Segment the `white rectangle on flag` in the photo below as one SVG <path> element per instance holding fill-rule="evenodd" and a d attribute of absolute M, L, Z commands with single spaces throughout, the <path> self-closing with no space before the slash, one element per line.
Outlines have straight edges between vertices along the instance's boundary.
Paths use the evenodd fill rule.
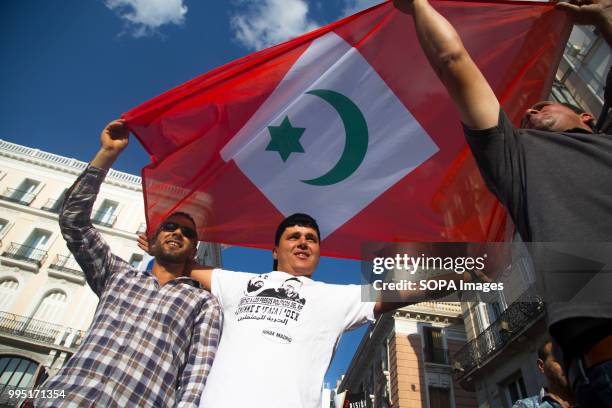
<path fill-rule="evenodd" d="M 438 151 L 438 147 L 384 81 L 359 52 L 332 31 L 315 40 L 291 68 L 277 87 L 244 126 L 220 152 L 225 161 L 233 160 L 244 174 L 271 202 L 285 216 L 298 212 L 308 213 L 318 221 L 323 239 L 356 215 L 374 200 Z M 343 120 L 350 120 L 348 110 L 308 92 L 316 91 L 331 91 L 351 101 L 348 105 L 357 107 L 367 124 L 367 149 L 357 168 L 345 169 L 339 162 L 345 163 L 345 144 L 351 144 L 351 154 L 361 151 L 353 133 L 347 134 Z M 287 117 L 292 127 L 305 129 L 298 140 L 303 152 L 294 150 L 287 152 L 284 160 L 279 151 L 269 149 L 272 138 L 269 126 L 279 127 Z M 326 185 L 314 185 L 303 182 L 331 173 L 333 168 L 336 182 Z"/>

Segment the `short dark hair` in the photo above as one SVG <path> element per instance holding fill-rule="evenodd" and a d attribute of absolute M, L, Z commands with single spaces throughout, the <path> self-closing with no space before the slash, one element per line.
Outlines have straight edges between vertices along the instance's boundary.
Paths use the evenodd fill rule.
<path fill-rule="evenodd" d="M 552 343 L 552 339 L 548 339 L 538 348 L 537 352 L 538 358 L 542 360 L 543 361 L 545 361 L 551 353 L 546 351 L 547 346 Z"/>
<path fill-rule="evenodd" d="M 276 247 L 280 243 L 280 239 L 284 231 L 289 227 L 298 226 L 311 228 L 315 230 L 319 239 L 320 239 L 320 231 L 317 223 L 315 219 L 307 214 L 301 213 L 295 213 L 285 218 L 278 226 L 275 235 L 274 244 Z M 278 264 L 277 260 L 273 260 L 273 270 L 277 269 Z"/>
<path fill-rule="evenodd" d="M 578 114 L 589 113 L 577 106 L 570 103 L 562 102 L 557 102 L 560 104 L 570 109 L 576 113 Z"/>
<path fill-rule="evenodd" d="M 584 114 L 588 114 L 592 116 L 590 112 L 588 112 L 581 108 L 577 106 L 570 103 L 562 102 L 558 103 L 570 109 L 575 113 L 579 115 Z M 586 124 L 593 129 L 595 128 L 596 121 L 594 117 L 593 118 L 589 120 Z"/>

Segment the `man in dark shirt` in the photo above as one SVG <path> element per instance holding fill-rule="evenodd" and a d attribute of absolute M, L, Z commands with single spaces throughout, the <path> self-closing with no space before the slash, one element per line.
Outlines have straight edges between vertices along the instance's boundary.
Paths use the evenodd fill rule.
<path fill-rule="evenodd" d="M 469 55 L 453 26 L 425 0 L 393 0 L 398 9 L 413 16 L 419 41 L 430 63 L 447 89 L 460 114 L 468 141 L 487 186 L 507 208 L 524 241 L 568 243 L 584 242 L 593 243 L 609 242 L 612 235 L 612 135 L 593 134 L 591 115 L 554 102 L 542 102 L 527 110 L 523 122 L 527 129 L 515 129 L 507 118 L 490 86 Z M 612 307 L 608 301 L 578 304 L 556 301 L 547 303 L 549 326 L 553 338 L 561 345 L 570 378 L 577 392 L 579 406 L 604 407 L 612 400 Z M 557 4 L 573 16 L 578 24 L 595 24 L 608 43 L 612 43 L 612 0 L 583 1 L 578 4 Z"/>
<path fill-rule="evenodd" d="M 186 213 L 174 213 L 157 228 L 151 252 L 156 257 L 151 271 L 138 271 L 114 254 L 91 223 L 91 211 L 105 175 L 118 155 L 127 145 L 128 131 L 122 120 L 109 123 L 102 133 L 100 150 L 88 167 L 79 177 L 67 193 L 60 215 L 60 227 L 68 247 L 83 270 L 89 285 L 100 299 L 92 324 L 80 347 L 61 370 L 40 387 L 46 390 L 57 390 L 61 395 L 54 399 L 38 399 L 34 405 L 39 407 L 197 407 L 216 352 L 220 334 L 220 308 L 217 300 L 194 279 L 184 275 L 185 267 L 194 257 L 198 240 L 194 220 Z"/>

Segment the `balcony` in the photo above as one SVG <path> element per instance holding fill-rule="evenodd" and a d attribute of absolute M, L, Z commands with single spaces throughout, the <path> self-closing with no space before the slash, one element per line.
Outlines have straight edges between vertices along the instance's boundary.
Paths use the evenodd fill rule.
<path fill-rule="evenodd" d="M 110 213 L 106 211 L 97 211 L 92 213 L 92 222 L 99 225 L 106 227 L 112 228 L 117 218 L 115 214 Z"/>
<path fill-rule="evenodd" d="M 48 199 L 44 206 L 42 208 L 43 210 L 58 214 L 60 211 L 63 200 L 55 199 Z"/>
<path fill-rule="evenodd" d="M 500 315 L 498 319 L 471 341 L 464 346 L 453 356 L 455 375 L 465 388 L 469 388 L 465 380 L 489 361 L 507 345 L 523 333 L 544 314 L 544 304 L 542 299 L 532 287 L 527 290 Z"/>
<path fill-rule="evenodd" d="M 450 365 L 450 359 L 448 350 L 443 348 L 433 348 L 425 347 L 424 351 L 425 363 L 431 363 L 445 365 Z"/>
<path fill-rule="evenodd" d="M 71 256 L 61 255 L 58 254 L 52 262 L 49 268 L 52 269 L 68 273 L 69 274 L 80 279 L 84 279 L 84 274 L 81 269 L 77 262 Z"/>
<path fill-rule="evenodd" d="M 64 346 L 74 350 L 79 346 L 84 335 L 82 331 L 77 330 L 60 325 L 49 323 L 45 321 L 34 319 L 5 312 L 0 312 L 0 334 L 6 334 L 22 338 L 39 342 Z"/>
<path fill-rule="evenodd" d="M 5 192 L 1 196 L 0 194 L 0 199 L 24 205 L 29 206 L 34 199 L 36 195 L 33 193 L 26 190 L 22 190 L 10 188 L 6 188 Z"/>
<path fill-rule="evenodd" d="M 47 256 L 47 251 L 43 250 L 37 248 L 19 244 L 12 242 L 8 248 L 2 254 L 3 257 L 25 262 L 31 264 L 35 265 L 40 268 L 46 260 Z"/>

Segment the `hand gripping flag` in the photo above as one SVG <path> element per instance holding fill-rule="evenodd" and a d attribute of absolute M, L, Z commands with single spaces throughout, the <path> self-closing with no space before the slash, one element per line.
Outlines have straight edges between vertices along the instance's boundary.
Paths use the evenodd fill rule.
<path fill-rule="evenodd" d="M 502 239 L 507 235 L 506 212 L 486 189 L 464 140 L 459 118 L 443 86 L 434 74 L 417 42 L 412 19 L 386 2 L 310 33 L 227 64 L 167 92 L 124 114 L 127 123 L 151 156 L 153 162 L 142 170 L 149 229 L 174 211 L 187 211 L 197 220 L 200 240 L 266 248 L 271 248 L 276 226 L 284 217 L 299 211 L 312 215 L 320 224 L 323 255 L 360 258 L 361 245 L 367 242 L 427 241 L 490 241 Z M 480 2 L 434 1 L 434 5 L 458 30 L 466 46 L 495 91 L 508 115 L 517 121 L 524 109 L 547 95 L 570 28 L 567 18 L 550 4 L 527 2 Z"/>

